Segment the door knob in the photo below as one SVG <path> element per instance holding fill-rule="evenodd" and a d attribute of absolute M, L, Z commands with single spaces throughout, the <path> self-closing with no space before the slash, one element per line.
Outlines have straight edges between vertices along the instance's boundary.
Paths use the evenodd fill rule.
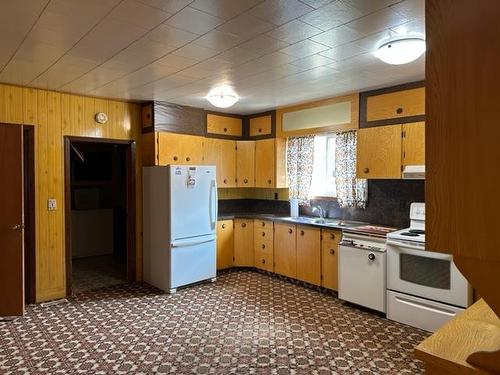
<path fill-rule="evenodd" d="M 375 260 L 375 254 L 371 253 L 368 255 L 368 259 L 371 261 Z"/>
<path fill-rule="evenodd" d="M 18 224 L 13 226 L 10 228 L 13 230 L 20 230 L 24 229 L 24 224 Z"/>

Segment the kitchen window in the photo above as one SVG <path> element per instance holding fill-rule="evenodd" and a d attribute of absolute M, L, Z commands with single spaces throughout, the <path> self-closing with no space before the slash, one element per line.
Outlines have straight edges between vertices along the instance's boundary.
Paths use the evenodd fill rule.
<path fill-rule="evenodd" d="M 330 134 L 326 135 L 315 136 L 314 141 L 314 157 L 312 181 L 310 193 L 312 197 L 337 197 L 336 180 L 336 145 L 336 134 Z"/>

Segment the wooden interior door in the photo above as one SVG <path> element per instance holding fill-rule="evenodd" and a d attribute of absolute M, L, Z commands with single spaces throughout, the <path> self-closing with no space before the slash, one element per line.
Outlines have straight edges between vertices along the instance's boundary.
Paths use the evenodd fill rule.
<path fill-rule="evenodd" d="M 261 188 L 270 188 L 275 186 L 275 146 L 274 139 L 268 139 L 264 140 L 260 140 L 256 141 L 255 146 L 255 186 Z"/>
<path fill-rule="evenodd" d="M 19 316 L 24 314 L 24 278 L 23 207 L 23 150 L 22 125 L 12 125 L 0 124 L 0 178 L 2 182 L 0 186 L 0 224 L 0 249 L 2 258 L 0 262 L 0 316 Z"/>

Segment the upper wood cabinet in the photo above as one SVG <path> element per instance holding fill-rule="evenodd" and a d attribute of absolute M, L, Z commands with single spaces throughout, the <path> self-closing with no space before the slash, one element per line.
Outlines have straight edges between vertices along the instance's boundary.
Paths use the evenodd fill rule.
<path fill-rule="evenodd" d="M 236 187 L 236 141 L 212 138 L 205 138 L 203 150 L 204 158 L 204 165 L 215 165 L 217 169 L 217 187 L 224 188 Z"/>
<path fill-rule="evenodd" d="M 228 268 L 233 266 L 234 248 L 234 241 L 233 220 L 223 220 L 217 222 L 217 269 L 223 269 Z"/>
<path fill-rule="evenodd" d="M 234 219 L 234 265 L 237 266 L 246 266 L 244 267 L 254 266 L 254 238 L 253 219 Z"/>
<path fill-rule="evenodd" d="M 304 226 L 297 226 L 296 245 L 296 259 L 297 265 L 296 269 L 297 279 L 316 285 L 321 285 L 321 233 L 319 228 Z"/>
<path fill-rule="evenodd" d="M 155 101 L 146 103 L 142 105 L 142 126 L 143 132 L 170 132 L 199 135 L 201 136 L 206 133 L 206 112 L 201 108 L 180 105 L 166 102 Z"/>
<path fill-rule="evenodd" d="M 403 155 L 402 164 L 403 166 L 412 165 L 425 165 L 425 122 L 418 122 L 416 123 L 408 123 L 402 125 L 403 133 L 402 144 Z"/>
<path fill-rule="evenodd" d="M 249 119 L 249 137 L 257 137 L 266 135 L 270 135 L 272 132 L 272 115 L 263 115 L 265 116 L 255 117 Z"/>
<path fill-rule="evenodd" d="M 255 142 L 255 186 L 261 188 L 271 188 L 275 186 L 275 139 L 268 139 L 264 140 L 259 140 Z"/>
<path fill-rule="evenodd" d="M 342 236 L 342 232 L 338 230 L 329 230 L 321 229 L 321 286 L 325 287 L 325 288 L 337 291 L 338 289 L 338 246 Z"/>
<path fill-rule="evenodd" d="M 296 225 L 291 225 L 284 223 L 274 223 L 274 272 L 288 277 L 295 278 L 297 277 L 297 259 L 296 236 Z"/>
<path fill-rule="evenodd" d="M 255 141 L 236 141 L 236 161 L 237 183 L 237 187 L 255 187 Z"/>
<path fill-rule="evenodd" d="M 383 94 L 368 96 L 366 104 L 366 120 L 369 122 L 390 119 L 416 116 L 425 114 L 425 87 L 419 87 L 411 89 L 392 92 Z"/>
<path fill-rule="evenodd" d="M 234 117 L 222 115 L 210 114 L 210 112 L 207 116 L 207 132 L 211 134 L 225 135 L 226 136 L 241 137 L 243 134 L 243 123 L 242 118 L 238 117 Z"/>
<path fill-rule="evenodd" d="M 203 137 L 180 134 L 164 132 L 158 132 L 158 164 L 161 165 L 175 164 L 196 165 L 202 164 L 203 160 Z"/>
<path fill-rule="evenodd" d="M 361 129 L 358 132 L 357 147 L 357 178 L 363 178 L 373 179 L 380 178 L 401 178 L 402 136 L 401 124 L 388 126 L 376 127 Z"/>

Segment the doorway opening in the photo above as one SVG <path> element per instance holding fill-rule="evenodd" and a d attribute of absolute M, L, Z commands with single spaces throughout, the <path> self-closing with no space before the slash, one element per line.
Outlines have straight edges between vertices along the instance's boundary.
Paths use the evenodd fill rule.
<path fill-rule="evenodd" d="M 124 283 L 135 280 L 135 142 L 88 138 L 65 137 L 66 235 L 67 294 L 78 293 Z"/>

